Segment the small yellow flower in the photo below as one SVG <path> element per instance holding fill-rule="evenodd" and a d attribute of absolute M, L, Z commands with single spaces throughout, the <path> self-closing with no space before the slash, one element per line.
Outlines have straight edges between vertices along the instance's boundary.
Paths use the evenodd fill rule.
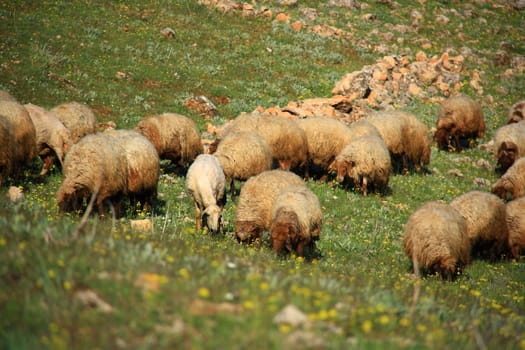
<path fill-rule="evenodd" d="M 209 289 L 204 287 L 202 287 L 198 290 L 198 294 L 201 298 L 206 299 L 210 297 L 210 293 L 211 294 Z"/>
<path fill-rule="evenodd" d="M 478 290 L 471 290 L 470 292 L 472 296 L 477 297 L 479 297 L 481 294 L 482 293 Z"/>
<path fill-rule="evenodd" d="M 22 251 L 26 248 L 27 244 L 24 240 L 22 243 L 21 241 L 18 245 L 18 249 Z"/>
<path fill-rule="evenodd" d="M 366 320 L 362 325 L 362 329 L 365 333 L 369 333 L 372 329 L 373 325 L 371 321 L 370 320 Z"/>
<path fill-rule="evenodd" d="M 292 328 L 291 327 L 289 324 L 283 323 L 279 325 L 279 330 L 281 333 L 285 333 L 285 334 L 290 332 Z"/>
<path fill-rule="evenodd" d="M 389 323 L 390 322 L 390 318 L 386 315 L 382 315 L 379 319 L 379 323 L 383 325 L 385 325 Z"/>
<path fill-rule="evenodd" d="M 56 275 L 55 271 L 53 269 L 49 269 L 47 272 L 49 278 L 54 278 Z"/>
<path fill-rule="evenodd" d="M 249 300 L 248 300 L 244 302 L 243 303 L 243 308 L 247 310 L 252 310 L 254 307 L 255 306 L 253 302 Z"/>
<path fill-rule="evenodd" d="M 64 267 L 65 265 L 65 263 L 63 259 L 59 259 L 57 262 L 57 265 L 60 267 Z"/>
<path fill-rule="evenodd" d="M 179 272 L 178 270 L 180 276 L 185 279 L 189 278 L 189 271 L 185 268 L 181 268 L 180 270 L 179 268 Z"/>
<path fill-rule="evenodd" d="M 418 332 L 422 333 L 427 331 L 427 327 L 425 325 L 421 325 L 421 324 L 419 325 L 415 328 L 419 331 Z"/>
<path fill-rule="evenodd" d="M 4 238 L 0 238 L 0 246 L 5 246 L 7 242 Z"/>
<path fill-rule="evenodd" d="M 259 287 L 261 291 L 264 291 L 268 290 L 270 286 L 269 287 L 269 283 L 264 281 L 265 282 L 261 282 Z"/>
<path fill-rule="evenodd" d="M 169 255 L 166 257 L 166 261 L 169 263 L 173 263 L 175 260 L 175 258 L 173 256 Z"/>
<path fill-rule="evenodd" d="M 72 287 L 72 283 L 71 281 L 67 281 L 67 280 L 63 282 L 64 289 L 69 291 L 69 289 L 70 291 Z"/>
<path fill-rule="evenodd" d="M 410 321 L 406 318 L 402 318 L 399 322 L 399 324 L 403 327 L 408 327 L 410 323 Z"/>

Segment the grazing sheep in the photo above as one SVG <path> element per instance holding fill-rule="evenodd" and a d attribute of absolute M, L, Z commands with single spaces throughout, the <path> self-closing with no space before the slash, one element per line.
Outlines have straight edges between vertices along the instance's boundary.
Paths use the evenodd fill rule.
<path fill-rule="evenodd" d="M 3 180 L 13 173 L 13 163 L 15 155 L 14 153 L 15 139 L 13 131 L 10 123 L 8 119 L 0 115 L 0 188 Z"/>
<path fill-rule="evenodd" d="M 73 144 L 79 141 L 85 135 L 96 133 L 96 118 L 94 113 L 89 106 L 76 102 L 69 102 L 56 106 L 49 111 L 58 117 L 58 118 L 70 132 L 71 136 L 71 141 Z"/>
<path fill-rule="evenodd" d="M 222 211 L 226 201 L 225 188 L 226 181 L 224 173 L 220 163 L 214 155 L 204 154 L 200 154 L 195 160 L 189 168 L 186 177 L 186 189 L 192 197 L 195 206 L 196 218 L 196 229 L 201 230 L 203 221 L 210 232 L 215 233 L 220 232 L 221 228 Z"/>
<path fill-rule="evenodd" d="M 450 204 L 455 209 L 465 218 L 467 226 L 467 232 L 470 242 L 472 255 L 495 260 L 508 252 L 508 232 L 506 222 L 506 211 L 505 204 L 502 200 L 492 193 L 480 191 L 470 191 L 455 198 Z"/>
<path fill-rule="evenodd" d="M 15 102 L 18 100 L 13 96 L 9 93 L 10 92 L 4 90 L 0 90 L 0 101 L 10 101 Z"/>
<path fill-rule="evenodd" d="M 9 127 L 12 131 L 14 136 L 13 157 L 12 168 L 14 176 L 18 176 L 25 165 L 31 162 L 37 153 L 36 142 L 36 134 L 35 127 L 26 109 L 19 102 L 6 100 L 0 100 L 0 115 L 9 123 Z"/>
<path fill-rule="evenodd" d="M 386 110 L 373 113 L 364 119 L 375 126 L 379 132 L 390 153 L 393 167 L 396 172 L 401 173 L 406 169 L 413 168 L 418 172 L 423 167 L 429 164 L 431 150 L 430 145 L 429 132 L 428 128 L 411 113 L 399 110 Z"/>
<path fill-rule="evenodd" d="M 69 212 L 81 209 L 84 199 L 89 199 L 92 195 L 95 196 L 95 203 L 98 207 L 99 215 L 105 216 L 104 203 L 107 199 L 113 205 L 115 216 L 119 218 L 121 207 L 121 196 L 127 192 L 128 169 L 125 152 L 115 138 L 101 134 L 91 134 L 83 137 L 78 143 L 74 144 L 66 155 L 64 160 L 63 171 L 64 179 L 56 195 L 59 208 L 61 212 Z"/>
<path fill-rule="evenodd" d="M 147 116 L 140 121 L 135 129 L 137 131 L 149 139 L 157 151 L 161 159 L 168 159 L 182 167 L 184 167 L 191 163 L 199 154 L 203 153 L 203 147 L 201 143 L 200 134 L 196 125 L 190 118 L 176 113 L 162 113 L 164 114 Z"/>
<path fill-rule="evenodd" d="M 280 253 L 285 249 L 290 252 L 296 251 L 298 256 L 304 256 L 304 248 L 309 246 L 311 253 L 315 248 L 315 241 L 319 239 L 320 233 L 322 226 L 322 213 L 318 198 L 313 192 L 303 185 L 286 188 L 283 192 L 281 192 L 275 201 L 272 209 L 271 222 L 271 239 L 274 252 Z"/>
<path fill-rule="evenodd" d="M 361 118 L 354 122 L 349 125 L 349 128 L 354 132 L 355 136 L 355 137 L 368 136 L 377 136 L 381 137 L 381 135 L 379 131 L 373 124 L 366 120 L 366 118 Z"/>
<path fill-rule="evenodd" d="M 351 180 L 356 187 L 357 185 L 366 197 L 369 188 L 376 188 L 382 190 L 386 189 L 388 185 L 390 173 L 392 168 L 390 154 L 382 138 L 378 136 L 363 136 L 357 138 L 346 145 L 330 166 L 329 168 L 337 173 L 337 182 L 342 183 L 346 177 Z"/>
<path fill-rule="evenodd" d="M 521 100 L 510 107 L 509 111 L 508 120 L 508 124 L 515 123 L 519 122 L 525 119 L 525 100 Z"/>
<path fill-rule="evenodd" d="M 292 172 L 280 170 L 269 170 L 250 178 L 243 186 L 241 190 L 238 202 L 238 206 L 234 221 L 235 229 L 235 235 L 238 241 L 245 243 L 249 243 L 261 237 L 262 231 L 270 229 L 272 209 L 276 199 L 283 190 L 292 186 L 306 186 L 303 180 L 298 176 Z"/>
<path fill-rule="evenodd" d="M 227 182 L 230 186 L 231 197 L 233 198 L 235 194 L 235 189 L 234 180 L 239 180 L 244 181 L 255 175 L 259 174 L 264 171 L 272 169 L 272 152 L 270 147 L 262 137 L 253 132 L 231 132 L 226 135 L 217 146 L 217 150 L 214 154 L 223 169 Z"/>
<path fill-rule="evenodd" d="M 43 164 L 40 176 L 45 176 L 53 162 L 53 155 L 56 155 L 61 165 L 62 165 L 65 154 L 69 149 L 72 144 L 71 139 L 71 135 L 68 129 L 60 121 L 57 116 L 41 107 L 33 104 L 25 104 L 24 106 L 28 112 L 31 119 L 35 127 L 36 135 L 37 152 L 42 160 Z"/>
<path fill-rule="evenodd" d="M 493 152 L 501 172 L 505 172 L 514 162 L 517 159 L 525 155 L 525 121 L 508 124 L 499 128 L 495 131 L 494 138 Z"/>
<path fill-rule="evenodd" d="M 297 121 L 300 128 L 304 130 L 307 139 L 308 155 L 308 161 L 306 178 L 310 174 L 310 170 L 314 167 L 320 168 L 323 173 L 326 174 L 330 165 L 341 151 L 349 142 L 358 137 L 357 134 L 342 122 L 338 120 L 327 117 L 309 117 L 311 118 L 301 119 Z"/>
<path fill-rule="evenodd" d="M 521 157 L 513 163 L 513 165 L 507 169 L 507 170 L 496 182 L 492 187 L 491 192 L 495 194 L 504 200 L 506 200 L 509 193 L 513 199 L 520 197 L 525 195 L 525 157 Z"/>
<path fill-rule="evenodd" d="M 508 244 L 512 254 L 514 258 L 519 258 L 522 251 L 525 250 L 525 197 L 521 197 L 507 203 L 506 208 L 506 217 L 509 236 Z"/>
<path fill-rule="evenodd" d="M 464 143 L 476 138 L 482 138 L 485 133 L 485 124 L 483 114 L 480 105 L 468 96 L 460 94 L 449 98 L 442 102 L 440 108 L 436 125 L 436 130 L 434 137 L 440 149 L 446 150 L 453 149 L 457 152 L 461 152 Z"/>
<path fill-rule="evenodd" d="M 126 159 L 128 172 L 127 185 L 127 192 L 134 208 L 138 201 L 144 210 L 149 210 L 153 201 L 157 195 L 157 186 L 160 173 L 160 161 L 157 153 L 154 147 L 147 138 L 135 131 L 131 130 L 106 130 L 103 134 L 114 138 L 118 141 L 124 152 Z"/>
<path fill-rule="evenodd" d="M 470 242 L 468 237 L 466 220 L 453 208 L 449 205 L 434 201 L 421 205 L 409 218 L 404 230 L 402 241 L 405 252 L 414 265 L 414 269 L 418 268 L 424 275 L 438 273 L 445 279 L 453 279 L 470 261 Z"/>
<path fill-rule="evenodd" d="M 233 120 L 222 133 L 221 137 L 225 137 L 228 133 L 242 131 L 250 131 L 255 132 L 261 136 L 268 144 L 272 151 L 273 158 L 279 163 L 279 167 L 284 170 L 289 170 L 296 167 L 302 168 L 306 165 L 307 159 L 307 143 L 306 136 L 303 130 L 293 121 L 269 114 L 255 112 L 253 113 L 243 113 Z"/>

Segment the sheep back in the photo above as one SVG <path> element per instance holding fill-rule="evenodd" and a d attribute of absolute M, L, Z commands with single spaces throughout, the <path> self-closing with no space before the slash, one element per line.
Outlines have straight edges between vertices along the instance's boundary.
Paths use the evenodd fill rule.
<path fill-rule="evenodd" d="M 260 237 L 262 231 L 270 228 L 272 208 L 276 199 L 281 192 L 288 187 L 293 186 L 306 186 L 303 180 L 295 174 L 288 171 L 278 170 L 269 170 L 248 179 L 241 190 L 238 202 L 238 206 L 234 221 L 235 229 L 235 235 L 238 241 L 245 242 L 250 242 Z"/>
<path fill-rule="evenodd" d="M 509 236 L 508 244 L 512 255 L 516 258 L 520 258 L 520 254 L 525 248 L 525 197 L 521 197 L 506 203 L 506 218 Z"/>
<path fill-rule="evenodd" d="M 506 212 L 505 203 L 498 197 L 492 193 L 480 191 L 470 191 L 455 198 L 450 204 L 455 209 L 465 218 L 467 226 L 467 231 L 473 255 L 494 260 L 508 252 L 508 232 L 506 224 Z"/>
<path fill-rule="evenodd" d="M 258 133 L 268 144 L 272 151 L 273 158 L 279 162 L 279 166 L 284 170 L 289 170 L 293 167 L 302 167 L 306 164 L 307 158 L 307 140 L 304 132 L 294 121 L 282 118 L 274 115 L 263 113 L 254 112 L 252 113 L 242 113 L 226 128 L 221 136 L 225 137 L 228 133 L 242 131 L 250 131 Z"/>
<path fill-rule="evenodd" d="M 378 129 L 371 123 L 364 118 L 362 118 L 352 123 L 348 126 L 354 133 L 356 137 L 367 136 L 377 136 L 381 137 L 381 135 Z"/>
<path fill-rule="evenodd" d="M 0 113 L 8 122 L 13 133 L 15 142 L 14 148 L 13 169 L 15 172 L 33 159 L 37 153 L 36 142 L 36 134 L 35 127 L 27 111 L 22 104 L 16 101 L 0 100 Z"/>
<path fill-rule="evenodd" d="M 195 123 L 189 117 L 174 113 L 162 113 L 164 114 L 147 116 L 140 121 L 135 129 L 137 131 L 149 139 L 157 151 L 161 159 L 167 159 L 181 166 L 185 166 L 193 161 L 197 155 L 203 153 L 203 148 L 201 143 L 199 131 Z"/>
<path fill-rule="evenodd" d="M 322 213 L 318 198 L 311 190 L 304 186 L 296 186 L 287 188 L 279 194 L 272 207 L 271 224 L 271 237 L 273 250 L 279 254 L 284 248 L 290 251 L 296 251 L 299 256 L 303 256 L 304 246 L 314 248 L 315 241 L 319 239 L 320 233 L 322 226 Z"/>
<path fill-rule="evenodd" d="M 77 143 L 71 147 L 64 160 L 63 172 L 64 178 L 56 196 L 60 211 L 74 211 L 81 208 L 83 200 L 96 193 L 96 202 L 100 214 L 104 216 L 104 201 L 109 198 L 115 206 L 117 217 L 120 206 L 120 196 L 127 193 L 127 163 L 125 153 L 121 146 L 114 138 L 101 134 L 92 134 L 84 137 Z"/>
<path fill-rule="evenodd" d="M 525 195 L 525 157 L 521 157 L 514 162 L 507 170 L 493 185 L 491 191 L 493 193 L 504 200 L 506 200 L 509 194 L 515 199 Z"/>
<path fill-rule="evenodd" d="M 337 171 L 337 182 L 342 182 L 346 176 L 352 181 L 354 185 L 359 186 L 363 193 L 367 195 L 369 187 L 384 190 L 388 185 L 390 173 L 392 168 L 390 154 L 382 138 L 377 136 L 363 136 L 355 139 L 345 146 L 340 153 L 335 159 L 330 168 Z"/>
<path fill-rule="evenodd" d="M 525 155 L 525 121 L 508 124 L 497 129 L 494 134 L 494 138 L 493 152 L 501 171 L 505 171 L 513 164 L 515 160 Z"/>
<path fill-rule="evenodd" d="M 449 205 L 438 202 L 432 201 L 421 205 L 409 218 L 404 230 L 402 241 L 405 252 L 409 258 L 419 266 L 421 272 L 428 274 L 439 273 L 443 278 L 451 279 L 470 262 L 470 244 L 467 231 L 467 225 L 465 219 L 453 208 Z"/>
<path fill-rule="evenodd" d="M 482 110 L 478 103 L 468 96 L 461 94 L 448 98 L 441 103 L 436 124 L 436 130 L 434 137 L 441 149 L 448 150 L 451 146 L 458 152 L 462 150 L 462 140 L 470 141 L 471 139 L 484 137 L 485 131 L 485 124 Z M 454 141 L 450 144 L 450 138 Z"/>
<path fill-rule="evenodd" d="M 85 104 L 74 102 L 69 102 L 57 106 L 51 109 L 50 112 L 54 113 L 66 128 L 70 131 L 72 143 L 76 143 L 85 135 L 96 133 L 96 117 L 92 109 Z"/>

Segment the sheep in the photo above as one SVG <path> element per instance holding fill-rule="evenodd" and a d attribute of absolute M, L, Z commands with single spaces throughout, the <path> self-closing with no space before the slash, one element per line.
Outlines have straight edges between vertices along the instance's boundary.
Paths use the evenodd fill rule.
<path fill-rule="evenodd" d="M 3 180 L 13 173 L 13 163 L 15 155 L 14 153 L 15 141 L 15 137 L 10 123 L 8 119 L 0 115 L 0 188 Z"/>
<path fill-rule="evenodd" d="M 505 172 L 514 162 L 517 159 L 525 155 L 525 121 L 508 124 L 497 129 L 494 134 L 493 154 L 497 160 L 497 164 L 501 172 Z"/>
<path fill-rule="evenodd" d="M 272 166 L 272 152 L 270 147 L 262 137 L 253 132 L 230 132 L 220 141 L 214 154 L 218 160 L 225 174 L 226 180 L 229 185 L 232 199 L 235 195 L 235 188 L 234 181 L 239 180 L 244 181 L 255 175 L 267 170 L 270 170 Z"/>
<path fill-rule="evenodd" d="M 272 208 L 279 194 L 285 189 L 292 186 L 306 186 L 303 180 L 297 175 L 291 172 L 276 169 L 263 172 L 248 179 L 242 188 L 239 196 L 238 205 L 234 221 L 235 231 L 235 236 L 238 241 L 244 243 L 250 243 L 261 237 L 262 231 L 270 229 L 271 221 Z"/>
<path fill-rule="evenodd" d="M 70 131 L 60 121 L 57 116 L 41 107 L 33 104 L 25 104 L 24 106 L 28 112 L 31 119 L 35 127 L 36 137 L 37 151 L 43 163 L 42 169 L 39 175 L 44 176 L 46 175 L 53 161 L 53 154 L 56 156 L 62 166 L 65 154 L 69 149 L 72 144 Z"/>
<path fill-rule="evenodd" d="M 366 120 L 366 118 L 361 118 L 354 122 L 349 125 L 349 128 L 354 132 L 356 137 L 366 136 L 370 136 L 372 135 L 381 137 L 381 135 L 379 131 L 373 124 Z"/>
<path fill-rule="evenodd" d="M 67 103 L 61 104 L 51 109 L 50 112 L 57 116 L 58 118 L 70 132 L 71 136 L 71 141 L 73 144 L 78 142 L 85 135 L 96 133 L 96 116 L 90 107 L 85 104 L 74 102 L 69 102 Z"/>
<path fill-rule="evenodd" d="M 520 257 L 520 253 L 525 249 L 525 197 L 521 197 L 511 201 L 506 204 L 506 219 L 509 236 L 508 243 L 512 256 L 517 259 Z"/>
<path fill-rule="evenodd" d="M 160 159 L 166 159 L 170 160 L 181 167 L 185 167 L 191 163 L 199 154 L 203 153 L 203 147 L 201 143 L 200 134 L 196 125 L 190 118 L 176 113 L 165 113 L 158 115 L 145 116 L 134 129 L 148 138 L 158 152 Z"/>
<path fill-rule="evenodd" d="M 113 206 L 115 216 L 119 218 L 121 209 L 121 197 L 126 194 L 127 190 L 128 169 L 125 152 L 115 138 L 98 133 L 84 136 L 78 143 L 74 144 L 64 158 L 63 172 L 64 178 L 56 194 L 57 201 L 60 212 L 69 212 L 81 209 L 83 200 L 93 196 L 101 217 L 105 216 L 104 204 L 107 199 Z"/>
<path fill-rule="evenodd" d="M 304 130 L 307 139 L 308 159 L 307 171 L 305 177 L 308 178 L 311 170 L 314 168 L 319 168 L 326 174 L 330 165 L 341 151 L 349 142 L 358 137 L 358 135 L 342 122 L 338 120 L 327 117 L 311 117 L 309 118 L 297 120 L 299 127 Z"/>
<path fill-rule="evenodd" d="M 369 187 L 375 188 L 383 190 L 387 188 L 390 174 L 392 168 L 390 154 L 382 138 L 378 136 L 363 136 L 355 139 L 345 146 L 329 167 L 329 169 L 335 171 L 337 174 L 336 180 L 341 184 L 346 177 L 351 180 L 353 184 L 359 187 L 366 197 Z"/>
<path fill-rule="evenodd" d="M 377 128 L 382 138 L 390 153 L 393 166 L 395 171 L 400 173 L 412 167 L 417 171 L 429 164 L 431 151 L 428 128 L 412 114 L 408 112 L 399 110 L 385 110 L 376 112 L 366 117 L 365 120 Z"/>
<path fill-rule="evenodd" d="M 504 200 L 510 195 L 514 199 L 525 195 L 525 157 L 521 157 L 513 163 L 513 165 L 507 169 L 507 171 L 492 185 L 491 192 L 495 194 Z"/>
<path fill-rule="evenodd" d="M 498 197 L 492 193 L 474 190 L 460 195 L 450 202 L 450 205 L 465 218 L 467 226 L 467 233 L 470 241 L 471 251 L 474 256 L 496 260 L 508 252 L 508 232 L 506 222 L 506 212 L 505 203 Z"/>
<path fill-rule="evenodd" d="M 8 101 L 15 102 L 18 100 L 13 96 L 9 93 L 10 92 L 4 90 L 0 90 L 0 101 Z"/>
<path fill-rule="evenodd" d="M 525 119 L 525 100 L 521 100 L 510 107 L 508 115 L 508 124 L 515 123 L 519 122 Z"/>
<path fill-rule="evenodd" d="M 226 201 L 225 188 L 226 181 L 224 173 L 220 163 L 214 155 L 206 154 L 200 154 L 189 167 L 186 177 L 186 190 L 191 196 L 195 205 L 196 221 L 196 228 L 199 232 L 202 228 L 203 222 L 210 232 L 217 233 L 221 231 L 221 227 L 222 211 Z"/>
<path fill-rule="evenodd" d="M 22 104 L 16 101 L 0 100 L 0 116 L 10 125 L 8 126 L 12 131 L 14 137 L 12 169 L 15 176 L 18 176 L 23 166 L 31 162 L 37 153 L 36 140 L 36 134 L 35 127 L 27 111 Z"/>
<path fill-rule="evenodd" d="M 322 226 L 322 213 L 319 201 L 316 195 L 309 189 L 303 185 L 286 188 L 276 199 L 272 208 L 270 224 L 272 248 L 275 253 L 281 253 L 285 249 L 290 252 L 296 251 L 298 256 L 304 256 L 304 248 L 309 247 L 311 253 L 315 248 L 315 243 L 319 238 Z"/>
<path fill-rule="evenodd" d="M 156 150 L 149 140 L 145 137 L 137 132 L 132 130 L 111 130 L 107 129 L 103 134 L 113 137 L 117 140 L 124 151 L 128 170 L 127 188 L 127 192 L 131 200 L 131 204 L 135 207 L 137 201 L 140 204 L 143 210 L 149 210 L 153 201 L 157 195 L 157 186 L 160 173 L 160 160 Z"/>
<path fill-rule="evenodd" d="M 453 149 L 459 153 L 463 148 L 464 141 L 470 142 L 472 139 L 484 137 L 485 131 L 485 125 L 483 113 L 479 104 L 467 95 L 459 94 L 443 101 L 440 107 L 436 124 L 436 130 L 434 137 L 440 149 L 445 150 Z"/>
<path fill-rule="evenodd" d="M 447 204 L 435 201 L 431 201 L 422 205 L 411 214 L 404 229 L 402 240 L 404 251 L 411 260 L 416 274 L 420 272 L 424 275 L 438 273 L 445 279 L 453 279 L 470 261 L 470 242 L 468 237 L 467 224 L 465 220 L 454 208 Z"/>
<path fill-rule="evenodd" d="M 289 170 L 293 168 L 302 168 L 306 165 L 307 159 L 307 140 L 304 132 L 294 121 L 270 114 L 254 112 L 252 113 L 242 113 L 229 124 L 222 133 L 221 137 L 225 137 L 229 132 L 244 131 L 250 131 L 258 133 L 268 144 L 272 151 L 273 158 L 279 163 L 279 167 L 284 170 Z"/>

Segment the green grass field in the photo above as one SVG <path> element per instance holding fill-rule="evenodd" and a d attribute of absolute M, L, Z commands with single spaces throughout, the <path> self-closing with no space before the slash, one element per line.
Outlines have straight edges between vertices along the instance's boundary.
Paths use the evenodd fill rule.
<path fill-rule="evenodd" d="M 472 189 L 490 190 L 489 184 L 475 185 L 477 177 L 493 183 L 499 176 L 492 170 L 472 165 L 482 158 L 495 165 L 492 154 L 474 147 L 459 154 L 440 152 L 433 146 L 429 174 L 393 175 L 390 180 L 390 194 L 365 196 L 332 183 L 309 180 L 308 185 L 319 197 L 324 215 L 318 258 L 310 262 L 294 256 L 276 257 L 265 242 L 244 247 L 233 240 L 233 221 L 237 200 L 228 202 L 224 212 L 226 235 L 217 237 L 195 231 L 193 203 L 184 190 L 184 178 L 171 173 L 164 162 L 158 198 L 151 213 L 133 213 L 131 209 L 119 220 L 92 218 L 79 231 L 80 214 L 59 214 L 54 196 L 61 182 L 60 170 L 55 168 L 47 178 L 38 180 L 39 160 L 26 170 L 21 182 L 9 181 L 0 191 L 0 349 L 386 349 L 525 349 L 525 262 L 523 258 L 493 263 L 476 260 L 452 283 L 433 276 L 418 281 L 411 273 L 409 260 L 403 253 L 400 238 L 409 215 L 421 204 L 430 200 L 448 201 Z M 117 1 L 0 1 L 0 89 L 8 90 L 21 101 L 51 108 L 63 102 L 78 101 L 92 106 L 100 122 L 115 121 L 119 128 L 133 128 L 144 115 L 170 111 L 192 117 L 203 132 L 207 122 L 219 125 L 258 106 L 269 107 L 313 97 L 330 97 L 333 86 L 342 76 L 388 55 L 424 53 L 438 56 L 448 48 L 470 53 L 466 58 L 463 90 L 481 103 L 487 124 L 486 143 L 496 128 L 506 123 L 508 106 L 525 97 L 523 70 L 512 69 L 510 63 L 494 64 L 494 54 L 503 47 L 510 58 L 525 55 L 525 10 L 514 10 L 508 1 L 361 1 L 361 9 L 338 7 L 329 2 L 299 1 L 295 6 L 278 1 L 254 1 L 254 8 L 268 7 L 272 16 L 244 16 L 237 11 L 227 13 L 186 0 Z M 214 101 L 230 101 L 218 106 L 218 115 L 207 120 L 183 106 L 186 99 L 202 94 Z M 434 126 L 439 105 L 417 97 L 401 107 L 416 114 L 429 128 Z M 306 314 L 309 320 L 298 326 L 273 323 L 274 316 L 290 303 Z M 323 37 L 308 29 L 324 23 L 351 34 L 348 38 Z M 274 18 L 281 11 L 310 25 L 299 32 Z M 15 204 L 6 199 L 8 185 L 22 185 L 26 200 Z M 416 29 L 403 34 L 390 30 L 394 25 L 412 25 L 413 9 L 423 15 Z M 130 219 L 152 219 L 152 232 L 131 231 Z M 474 69 L 481 71 L 483 94 L 479 95 L 468 83 Z M 159 33 L 164 27 L 174 28 L 175 36 L 168 40 Z M 436 24 L 438 14 L 448 17 L 448 25 Z M 97 293 L 89 302 L 81 301 L 86 291 Z M 462 177 L 447 173 L 452 169 L 460 170 Z M 373 21 L 363 19 L 369 14 L 376 16 Z"/>

